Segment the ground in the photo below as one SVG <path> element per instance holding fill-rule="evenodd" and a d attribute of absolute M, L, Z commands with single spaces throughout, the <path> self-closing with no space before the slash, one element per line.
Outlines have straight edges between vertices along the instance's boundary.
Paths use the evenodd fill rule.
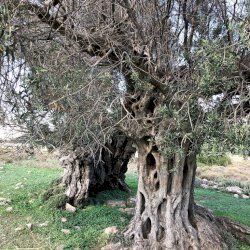
<path fill-rule="evenodd" d="M 0 249 L 6 250 L 19 249 L 81 249 L 98 249 L 112 241 L 123 241 L 122 236 L 122 231 L 130 221 L 131 215 L 125 212 L 119 206 L 113 207 L 107 205 L 107 200 L 121 200 L 126 201 L 130 196 L 134 197 L 136 192 L 137 184 L 137 179 L 134 168 L 130 169 L 126 180 L 132 191 L 130 194 L 115 191 L 103 192 L 95 198 L 89 206 L 79 210 L 74 214 L 64 211 L 52 208 L 42 202 L 41 193 L 48 188 L 50 182 L 62 175 L 62 171 L 54 159 L 49 159 L 40 155 L 40 158 L 36 159 L 32 158 L 14 163 L 3 164 L 0 168 L 0 197 L 12 199 L 9 205 L 0 206 Z M 232 194 L 223 193 L 207 189 L 202 189 L 198 188 L 196 191 L 196 202 L 211 209 L 218 215 L 228 217 L 250 226 L 250 199 L 235 198 Z M 104 233 L 104 229 L 115 225 L 119 230 L 118 234 L 112 236 Z M 250 246 L 246 246 L 240 244 L 234 249 L 249 250 Z M 6 212 L 7 207 L 12 207 L 14 211 Z M 32 225 L 32 229 L 28 228 Z"/>

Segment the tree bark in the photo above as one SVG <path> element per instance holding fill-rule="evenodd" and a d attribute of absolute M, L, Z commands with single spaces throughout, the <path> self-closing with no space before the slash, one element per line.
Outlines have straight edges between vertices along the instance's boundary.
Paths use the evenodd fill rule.
<path fill-rule="evenodd" d="M 159 151 L 157 145 L 147 140 L 138 141 L 139 181 L 136 208 L 134 217 L 125 236 L 132 237 L 134 241 L 134 249 L 147 249 L 154 250 L 169 249 L 173 250 L 202 249 L 228 249 L 225 239 L 219 224 L 214 218 L 207 216 L 195 213 L 194 196 L 194 182 L 196 167 L 196 155 L 189 152 L 189 142 L 185 143 L 182 154 L 176 153 L 169 158 Z"/>
<path fill-rule="evenodd" d="M 62 184 L 66 189 L 66 194 L 71 204 L 75 206 L 83 205 L 88 199 L 91 196 L 103 190 L 115 189 L 119 189 L 123 191 L 130 191 L 125 181 L 125 174 L 127 170 L 128 162 L 135 150 L 132 146 L 132 141 L 127 138 L 124 134 L 118 132 L 113 135 L 110 143 L 106 144 L 106 148 L 102 148 L 95 156 L 91 155 L 86 155 L 82 156 L 81 154 L 74 152 L 65 157 L 61 158 L 61 164 L 64 169 L 64 174 Z"/>

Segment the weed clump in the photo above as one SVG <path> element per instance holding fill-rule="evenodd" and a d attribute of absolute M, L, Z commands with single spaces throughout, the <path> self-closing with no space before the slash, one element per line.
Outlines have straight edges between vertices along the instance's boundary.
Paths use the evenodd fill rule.
<path fill-rule="evenodd" d="M 54 195 L 50 197 L 47 201 L 47 205 L 52 208 L 56 208 L 59 209 L 64 207 L 67 202 L 68 198 L 67 197 L 64 193 L 59 193 L 61 194 Z"/>
<path fill-rule="evenodd" d="M 231 160 L 229 156 L 225 154 L 217 154 L 213 152 L 211 153 L 205 152 L 201 152 L 198 156 L 197 161 L 206 165 L 213 166 L 211 165 L 225 166 L 229 165 L 231 162 Z"/>
<path fill-rule="evenodd" d="M 45 201 L 47 205 L 52 208 L 56 208 L 59 209 L 64 207 L 68 200 L 68 198 L 65 193 L 65 187 L 61 185 L 60 186 L 61 180 L 61 178 L 53 181 L 52 181 L 47 190 L 42 193 L 41 198 L 44 203 Z"/>

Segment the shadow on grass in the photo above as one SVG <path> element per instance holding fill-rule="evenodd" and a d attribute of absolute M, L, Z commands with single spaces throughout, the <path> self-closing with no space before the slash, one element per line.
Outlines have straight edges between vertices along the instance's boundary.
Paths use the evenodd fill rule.
<path fill-rule="evenodd" d="M 95 196 L 90 198 L 90 204 L 92 205 L 99 204 L 103 204 L 107 201 L 110 200 L 126 200 L 130 197 L 134 197 L 136 195 L 137 187 L 138 180 L 136 175 L 129 175 L 129 173 L 126 177 L 126 182 L 129 187 L 130 191 L 131 192 L 124 192 L 120 190 L 108 190 L 100 192 L 96 195 Z"/>

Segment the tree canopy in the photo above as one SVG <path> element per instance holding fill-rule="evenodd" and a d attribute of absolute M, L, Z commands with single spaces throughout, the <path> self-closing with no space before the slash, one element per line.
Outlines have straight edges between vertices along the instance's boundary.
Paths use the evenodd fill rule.
<path fill-rule="evenodd" d="M 137 93 L 158 92 L 152 101 L 156 104 L 160 94 L 164 96 L 161 107 L 155 118 L 166 115 L 183 127 L 184 123 L 192 127 L 191 131 L 178 131 L 188 137 L 198 137 L 202 134 L 222 135 L 222 131 L 228 128 L 228 123 L 233 124 L 241 118 L 247 119 L 249 107 L 249 7 L 247 1 L 170 1 L 88 1 L 83 3 L 79 1 L 48 1 L 44 2 L 28 1 L 5 1 L 1 6 L 2 33 L 2 61 L 10 67 L 14 65 L 17 77 L 12 82 L 21 76 L 17 68 L 26 69 L 25 81 L 17 83 L 23 85 L 17 96 L 21 96 L 22 110 L 18 104 L 15 108 L 20 117 L 27 120 L 32 130 L 41 136 L 41 129 L 50 131 L 41 117 L 46 117 L 64 136 L 51 144 L 59 146 L 58 141 L 78 145 L 85 134 L 85 145 L 96 140 L 102 143 L 94 134 L 98 131 L 109 131 L 117 122 L 121 127 L 137 126 L 131 110 L 121 102 L 121 98 L 139 98 Z M 7 84 L 3 84 L 9 91 L 16 92 L 16 83 L 11 87 Z M 34 123 L 42 125 L 34 131 Z M 14 71 L 5 67 L 2 71 Z M 95 107 L 92 112 L 89 106 Z M 106 137 L 102 134 L 101 141 Z M 46 131 L 42 134 L 46 137 Z M 65 131 L 70 128 L 70 132 Z"/>

